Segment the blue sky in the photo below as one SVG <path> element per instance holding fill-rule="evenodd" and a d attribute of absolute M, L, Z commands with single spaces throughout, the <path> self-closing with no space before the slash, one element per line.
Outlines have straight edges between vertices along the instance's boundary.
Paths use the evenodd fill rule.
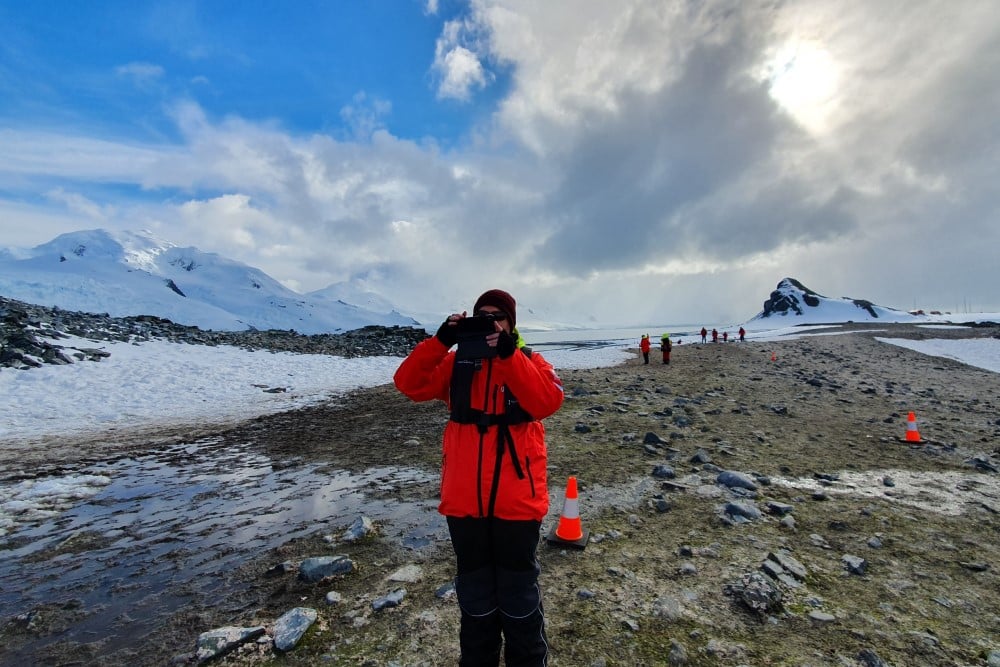
<path fill-rule="evenodd" d="M 446 313 L 468 305 L 483 288 L 505 287 L 543 318 L 610 323 L 742 321 L 754 315 L 780 279 L 789 275 L 826 296 L 866 298 L 889 307 L 1000 310 L 995 274 L 999 256 L 1000 5 L 984 0 L 885 2 L 802 0 L 786 3 L 660 0 L 526 2 L 521 0 L 320 2 L 0 2 L 0 246 L 30 247 L 78 229 L 149 229 L 164 239 L 247 262 L 302 293 L 349 280 L 413 311 Z"/>
<path fill-rule="evenodd" d="M 178 141 L 177 127 L 163 111 L 181 97 L 195 101 L 211 116 L 235 114 L 255 122 L 275 121 L 292 133 L 324 132 L 340 137 L 354 136 L 354 117 L 344 114 L 345 107 L 376 117 L 400 137 L 418 139 L 429 135 L 446 144 L 460 140 L 477 118 L 487 114 L 503 90 L 502 75 L 476 97 L 461 101 L 440 99 L 428 62 L 449 6 L 447 2 L 430 15 L 425 3 L 409 0 L 376 0 L 372 2 L 219 2 L 140 3 L 130 2 L 39 2 L 0 7 L 4 47 L 3 90 L 10 122 L 56 127 L 71 123 L 108 137 L 134 136 L 139 141 Z"/>

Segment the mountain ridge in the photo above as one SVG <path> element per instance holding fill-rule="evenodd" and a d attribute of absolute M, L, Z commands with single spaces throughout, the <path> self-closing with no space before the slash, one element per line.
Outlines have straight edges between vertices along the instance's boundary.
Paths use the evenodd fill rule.
<path fill-rule="evenodd" d="M 193 247 L 182 247 L 154 236 L 151 232 L 110 232 L 101 228 L 63 234 L 46 243 L 22 251 L 0 250 L 0 294 L 27 302 L 85 312 L 104 312 L 117 317 L 152 315 L 204 329 L 226 331 L 279 329 L 308 334 L 333 333 L 372 325 L 391 326 L 417 326 L 416 320 L 403 314 L 385 300 L 373 301 L 372 296 L 347 284 L 338 284 L 311 294 L 300 294 L 288 289 L 260 269 Z M 348 302 L 352 296 L 372 305 L 371 309 Z M 334 288 L 339 298 L 329 298 Z"/>

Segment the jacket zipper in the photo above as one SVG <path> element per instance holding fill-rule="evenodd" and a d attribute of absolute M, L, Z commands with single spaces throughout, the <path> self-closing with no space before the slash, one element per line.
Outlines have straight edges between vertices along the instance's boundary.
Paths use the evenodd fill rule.
<path fill-rule="evenodd" d="M 485 433 L 480 430 L 479 434 L 478 453 L 476 477 L 477 499 L 480 519 L 485 516 L 482 487 L 483 459 Z M 484 396 L 483 413 L 488 413 L 489 402 L 490 382 L 491 381 L 493 360 L 489 359 L 487 362 L 487 372 L 484 389 Z"/>
<path fill-rule="evenodd" d="M 531 497 L 534 498 L 535 496 L 535 485 L 533 476 L 531 470 L 530 461 L 530 457 L 526 456 L 525 459 L 525 465 L 527 477 L 528 477 L 531 491 Z"/>

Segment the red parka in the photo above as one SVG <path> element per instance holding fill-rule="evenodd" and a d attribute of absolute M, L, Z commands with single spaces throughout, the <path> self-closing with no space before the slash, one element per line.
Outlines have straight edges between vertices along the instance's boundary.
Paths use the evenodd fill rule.
<path fill-rule="evenodd" d="M 546 433 L 541 420 L 557 412 L 563 401 L 563 386 L 552 366 L 540 354 L 517 349 L 511 357 L 486 359 L 472 377 L 471 406 L 490 415 L 504 414 L 507 401 L 505 392 L 512 392 L 520 406 L 533 420 L 509 425 L 513 448 L 503 443 L 499 465 L 497 457 L 501 427 L 491 423 L 481 434 L 479 425 L 449 420 L 444 431 L 439 512 L 443 515 L 457 517 L 487 517 L 491 496 L 496 493 L 492 516 L 509 520 L 543 520 L 548 510 Z M 450 406 L 450 388 L 455 356 L 435 335 L 417 345 L 394 374 L 394 383 L 400 391 L 414 401 L 441 400 Z M 511 449 L 517 454 L 518 466 L 511 459 Z"/>

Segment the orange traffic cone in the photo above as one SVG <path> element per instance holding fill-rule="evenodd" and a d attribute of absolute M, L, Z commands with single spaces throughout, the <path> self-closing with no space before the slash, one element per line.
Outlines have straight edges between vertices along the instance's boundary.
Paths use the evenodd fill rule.
<path fill-rule="evenodd" d="M 589 531 L 583 529 L 579 513 L 577 486 L 577 479 L 571 475 L 568 480 L 564 505 L 558 526 L 551 531 L 547 538 L 548 544 L 556 546 L 564 546 L 584 550 L 589 538 Z"/>
<path fill-rule="evenodd" d="M 917 428 L 915 413 L 910 410 L 907 420 L 907 428 L 905 440 L 908 442 L 922 442 L 922 439 Z"/>

